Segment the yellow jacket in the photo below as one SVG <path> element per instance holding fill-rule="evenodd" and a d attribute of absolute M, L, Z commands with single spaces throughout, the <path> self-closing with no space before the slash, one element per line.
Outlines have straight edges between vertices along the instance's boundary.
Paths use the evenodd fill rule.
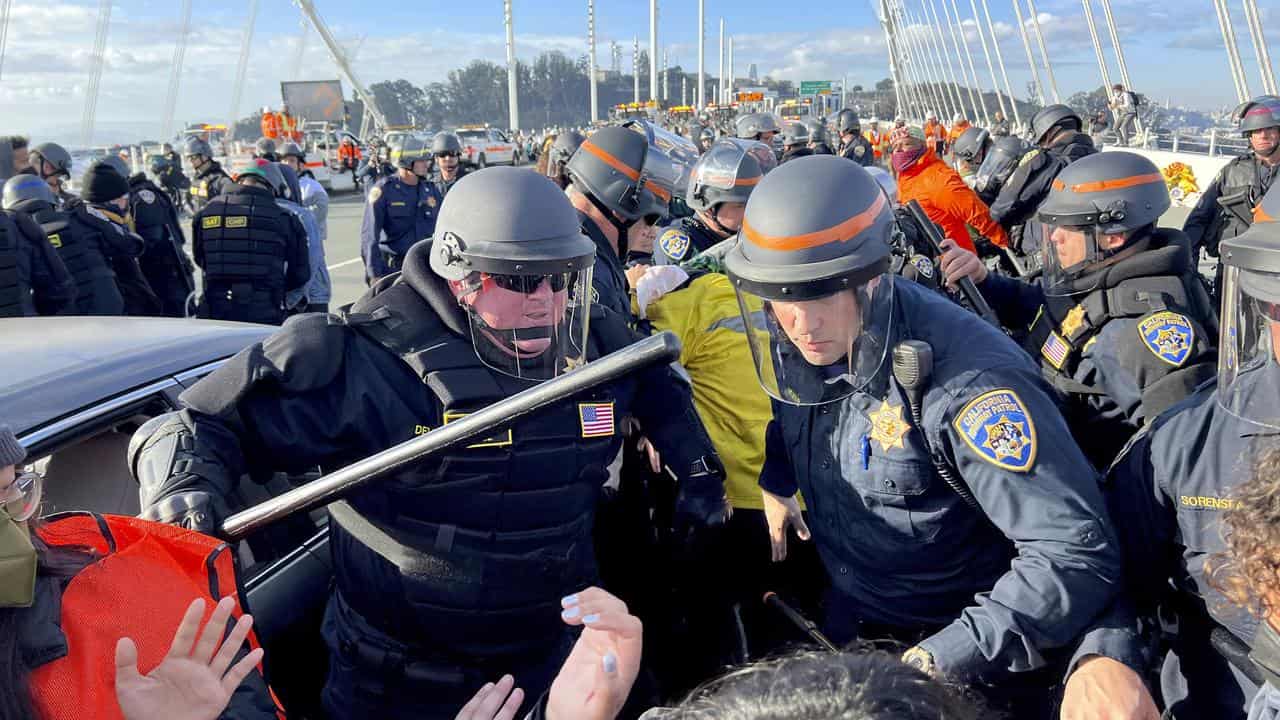
<path fill-rule="evenodd" d="M 734 508 L 763 510 L 758 480 L 764 460 L 765 430 L 772 417 L 770 400 L 758 382 L 735 293 L 727 276 L 709 273 L 694 278 L 683 288 L 666 294 L 647 306 L 646 315 L 655 330 L 674 332 L 682 343 L 680 361 L 691 377 L 695 407 L 725 466 L 727 497 Z M 760 319 L 756 331 L 758 342 L 768 348 L 769 336 Z M 754 298 L 746 298 L 752 313 L 762 313 L 762 304 Z"/>

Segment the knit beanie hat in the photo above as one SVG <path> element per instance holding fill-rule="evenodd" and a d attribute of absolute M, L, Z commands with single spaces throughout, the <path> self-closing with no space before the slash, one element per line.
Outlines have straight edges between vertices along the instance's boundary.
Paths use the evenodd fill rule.
<path fill-rule="evenodd" d="M 105 163 L 94 163 L 86 172 L 82 180 L 81 195 L 86 202 L 93 203 L 106 203 L 129 194 L 130 190 L 127 179 L 120 174 L 116 169 Z"/>
<path fill-rule="evenodd" d="M 6 467 L 19 464 L 26 458 L 26 451 L 18 441 L 11 428 L 6 425 L 0 425 L 0 467 Z"/>

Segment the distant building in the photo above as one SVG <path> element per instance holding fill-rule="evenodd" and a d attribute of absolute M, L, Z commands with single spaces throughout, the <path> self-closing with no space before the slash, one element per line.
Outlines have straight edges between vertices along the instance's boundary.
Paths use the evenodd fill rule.
<path fill-rule="evenodd" d="M 757 64 L 751 63 L 748 68 L 748 78 L 751 83 L 754 84 L 758 83 L 758 73 Z"/>

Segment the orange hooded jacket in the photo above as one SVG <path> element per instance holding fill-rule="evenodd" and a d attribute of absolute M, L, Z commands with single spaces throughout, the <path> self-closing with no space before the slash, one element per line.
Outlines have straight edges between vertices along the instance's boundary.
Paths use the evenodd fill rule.
<path fill-rule="evenodd" d="M 971 251 L 975 250 L 968 228 L 972 227 L 981 235 L 1000 247 L 1008 247 L 1008 238 L 1003 228 L 992 219 L 988 208 L 964 182 L 956 171 L 941 161 L 933 151 L 927 150 L 917 161 L 902 171 L 897 178 L 900 203 L 904 204 L 913 199 L 918 201 L 929 218 L 943 229 L 945 237 L 953 239 L 962 247 Z"/>

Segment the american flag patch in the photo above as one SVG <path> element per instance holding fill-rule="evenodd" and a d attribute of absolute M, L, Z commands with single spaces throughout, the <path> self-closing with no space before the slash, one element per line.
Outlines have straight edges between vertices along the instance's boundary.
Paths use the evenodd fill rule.
<path fill-rule="evenodd" d="M 606 403 L 579 403 L 579 412 L 582 437 L 586 438 L 597 437 L 606 437 L 614 435 L 614 411 L 613 402 Z"/>
<path fill-rule="evenodd" d="M 1065 363 L 1071 348 L 1060 335 L 1051 331 L 1041 350 L 1042 355 L 1057 369 L 1061 370 Z"/>

